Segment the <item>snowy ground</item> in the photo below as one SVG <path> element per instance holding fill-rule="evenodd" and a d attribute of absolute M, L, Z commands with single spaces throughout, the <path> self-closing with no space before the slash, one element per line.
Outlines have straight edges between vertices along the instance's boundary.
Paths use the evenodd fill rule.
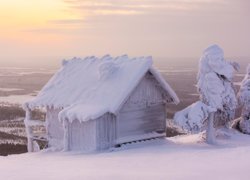
<path fill-rule="evenodd" d="M 0 157 L 0 178 L 6 180 L 12 180 L 16 179 L 21 180 L 31 180 L 36 179 L 47 180 L 58 179 L 62 180 L 97 179 L 150 179 L 167 179 L 171 180 L 190 179 L 194 180 L 198 179 L 207 180 L 249 180 L 250 176 L 249 172 L 250 162 L 250 136 L 235 133 L 230 139 L 220 139 L 217 145 L 211 146 L 200 142 L 199 135 L 186 136 L 182 136 L 160 140 L 156 140 L 138 145 L 133 145 L 117 151 L 94 154 L 60 153 L 37 153 L 17 155 L 13 155 L 6 157 Z"/>

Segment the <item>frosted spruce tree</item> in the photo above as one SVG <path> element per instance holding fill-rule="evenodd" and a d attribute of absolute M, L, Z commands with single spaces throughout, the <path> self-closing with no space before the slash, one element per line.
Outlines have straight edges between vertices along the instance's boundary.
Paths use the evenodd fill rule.
<path fill-rule="evenodd" d="M 241 119 L 239 123 L 239 126 L 242 132 L 245 133 L 250 134 L 250 63 L 247 68 L 247 73 L 241 83 L 240 89 L 238 95 L 239 102 L 242 107 Z"/>
<path fill-rule="evenodd" d="M 232 82 L 233 75 L 234 71 L 239 69 L 239 65 L 237 63 L 233 63 L 229 62 L 224 59 L 224 52 L 218 45 L 213 45 L 205 49 L 200 59 L 199 66 L 199 70 L 197 78 L 198 82 L 197 85 L 198 91 L 200 94 L 200 100 L 205 104 L 217 110 L 214 112 L 210 112 L 208 117 L 207 122 L 206 138 L 207 142 L 213 144 L 215 141 L 215 137 L 214 126 L 217 127 L 222 125 L 225 126 L 228 122 L 234 118 L 235 110 L 237 106 L 237 100 Z"/>

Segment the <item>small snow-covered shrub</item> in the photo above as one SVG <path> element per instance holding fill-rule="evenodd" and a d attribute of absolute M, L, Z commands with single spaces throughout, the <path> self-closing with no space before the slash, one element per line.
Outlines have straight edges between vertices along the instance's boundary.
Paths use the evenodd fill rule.
<path fill-rule="evenodd" d="M 179 126 L 184 130 L 187 132 L 193 133 L 197 133 L 201 131 L 203 129 L 205 122 L 205 121 L 208 117 L 209 113 L 214 111 L 216 110 L 208 106 L 200 101 L 198 101 L 183 109 L 183 110 L 176 113 L 175 112 L 174 119 L 174 123 Z"/>

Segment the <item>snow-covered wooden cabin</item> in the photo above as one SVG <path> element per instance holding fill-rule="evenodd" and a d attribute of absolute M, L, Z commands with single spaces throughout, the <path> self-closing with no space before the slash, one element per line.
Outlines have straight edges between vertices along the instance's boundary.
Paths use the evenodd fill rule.
<path fill-rule="evenodd" d="M 152 65 L 152 57 L 130 58 L 126 55 L 113 58 L 108 55 L 101 58 L 89 57 L 82 59 L 75 58 L 68 61 L 63 61 L 62 67 L 51 79 L 33 100 L 24 104 L 26 115 L 25 123 L 28 136 L 28 151 L 34 151 L 31 126 L 39 125 L 38 121 L 32 120 L 31 113 L 32 109 L 37 108 L 46 108 L 47 112 L 46 117 L 46 128 L 49 147 L 53 147 L 57 149 L 83 151 L 87 152 L 91 151 L 108 149 L 127 142 L 165 136 L 166 132 L 166 103 L 173 103 L 177 104 L 179 101 L 178 97 L 161 75 Z"/>

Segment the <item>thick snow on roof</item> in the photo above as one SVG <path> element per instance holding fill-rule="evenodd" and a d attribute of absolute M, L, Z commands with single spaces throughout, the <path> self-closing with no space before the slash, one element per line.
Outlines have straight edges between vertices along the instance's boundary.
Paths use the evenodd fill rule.
<path fill-rule="evenodd" d="M 108 55 L 101 58 L 93 57 L 88 57 L 84 59 L 77 58 L 67 61 L 63 61 L 63 66 L 52 78 L 41 91 L 36 98 L 31 101 L 26 103 L 26 107 L 33 108 L 38 106 L 41 107 L 52 106 L 56 108 L 62 107 L 66 108 L 60 114 L 61 118 L 65 117 L 74 119 L 80 116 L 82 121 L 100 116 L 106 112 L 116 113 L 126 98 L 133 90 L 148 70 L 152 73 L 163 87 L 173 99 L 176 104 L 180 101 L 169 85 L 165 82 L 161 76 L 156 70 L 152 68 L 152 58 L 148 57 L 130 58 L 126 55 L 113 58 Z"/>

